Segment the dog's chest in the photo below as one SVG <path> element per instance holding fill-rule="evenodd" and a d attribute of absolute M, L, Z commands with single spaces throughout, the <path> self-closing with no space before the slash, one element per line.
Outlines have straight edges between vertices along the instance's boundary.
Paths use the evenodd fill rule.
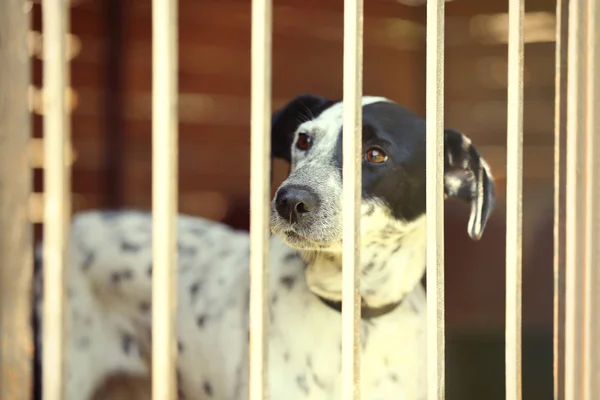
<path fill-rule="evenodd" d="M 298 282 L 290 275 L 286 275 L 279 280 L 284 283 L 277 286 L 271 297 L 271 320 L 269 344 L 269 367 L 270 397 L 274 399 L 299 400 L 327 400 L 341 397 L 341 314 L 325 305 L 309 291 L 304 280 L 297 274 Z M 362 398 L 366 400 L 417 400 L 425 398 L 425 315 L 417 310 L 410 302 L 416 299 L 409 299 L 390 315 L 363 324 L 361 361 L 362 367 L 361 384 Z"/>

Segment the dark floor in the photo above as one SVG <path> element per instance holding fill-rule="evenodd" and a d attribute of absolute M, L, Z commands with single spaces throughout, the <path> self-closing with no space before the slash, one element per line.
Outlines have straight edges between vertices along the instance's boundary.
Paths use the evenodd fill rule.
<path fill-rule="evenodd" d="M 447 351 L 446 376 L 446 400 L 505 400 L 504 375 L 505 358 L 504 345 L 504 332 L 493 333 L 463 334 L 448 334 L 446 347 Z M 551 332 L 545 333 L 528 333 L 524 332 L 522 337 L 523 347 L 522 361 L 523 365 L 523 398 L 529 400 L 545 400 L 552 399 L 553 393 L 552 372 L 553 359 L 552 352 L 553 345 Z"/>

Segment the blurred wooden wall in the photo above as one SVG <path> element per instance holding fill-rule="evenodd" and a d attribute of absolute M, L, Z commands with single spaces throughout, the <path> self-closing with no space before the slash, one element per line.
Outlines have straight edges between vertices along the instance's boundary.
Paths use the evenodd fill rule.
<path fill-rule="evenodd" d="M 481 378 L 484 361 L 466 361 L 462 347 L 449 345 L 449 361 L 460 367 L 452 369 L 448 388 L 480 387 L 483 392 L 499 394 L 481 397 L 482 392 L 472 391 L 472 397 L 456 389 L 453 399 L 502 399 L 502 338 L 504 322 L 505 171 L 506 149 L 507 1 L 454 0 L 446 4 L 446 125 L 468 134 L 492 167 L 498 186 L 498 207 L 481 242 L 472 242 L 466 234 L 469 206 L 449 202 L 446 207 L 446 280 L 447 324 L 449 336 L 477 332 L 489 333 L 486 349 L 497 349 L 488 357 L 501 367 L 487 385 L 475 384 L 475 377 Z M 151 208 L 151 0 L 72 0 L 71 30 L 75 49 L 72 62 L 73 116 L 73 144 L 76 156 L 73 168 L 74 210 L 114 207 Z M 243 229 L 248 228 L 250 73 L 250 0 L 179 0 L 180 174 L 180 211 L 215 219 Z M 524 184 L 524 331 L 534 333 L 533 342 L 547 339 L 552 323 L 552 213 L 553 201 L 554 1 L 530 0 L 526 2 Z M 303 91 L 336 98 L 342 97 L 343 0 L 274 0 L 273 104 L 276 108 Z M 394 0 L 365 0 L 364 61 L 364 94 L 384 95 L 425 115 L 425 8 L 405 6 Z M 530 370 L 542 371 L 539 379 L 527 382 L 528 398 L 545 400 L 552 366 L 531 365 Z M 285 164 L 276 162 L 274 188 L 285 176 Z M 34 63 L 34 86 L 41 85 L 41 60 L 37 57 Z M 35 3 L 33 30 L 41 30 L 40 5 Z M 43 136 L 40 113 L 34 117 L 35 137 Z M 36 172 L 37 191 L 43 187 L 39 168 Z M 546 347 L 541 350 L 546 357 L 551 349 Z M 115 12 L 108 4 L 121 7 Z"/>
<path fill-rule="evenodd" d="M 250 0 L 219 0 L 181 1 L 179 7 L 180 164 L 180 211 L 222 220 L 238 203 L 246 201 L 249 193 L 250 26 Z M 121 77 L 120 112 L 109 125 L 120 130 L 121 170 L 112 179 L 112 189 L 107 187 L 108 155 L 112 150 L 107 143 L 106 98 L 111 95 L 108 91 L 107 62 L 108 36 L 111 31 L 106 22 L 106 11 L 102 1 L 80 0 L 72 7 L 71 30 L 81 48 L 72 63 L 72 81 L 77 101 L 73 114 L 73 142 L 77 155 L 73 173 L 73 187 L 76 194 L 76 209 L 85 209 L 106 206 L 108 190 L 122 191 L 122 205 L 145 208 L 151 207 L 151 0 L 121 0 L 122 43 L 118 61 Z M 275 1 L 273 56 L 273 105 L 277 108 L 301 92 L 311 92 L 334 97 L 342 96 L 343 1 Z M 423 26 L 412 21 L 419 15 L 418 10 L 384 0 L 367 2 L 365 24 L 365 77 L 364 92 L 391 97 L 419 111 L 423 111 Z M 35 80 L 40 83 L 41 65 L 38 61 Z M 40 13 L 37 9 L 34 26 L 39 26 Z M 36 133 L 41 133 L 41 122 L 36 124 Z"/>

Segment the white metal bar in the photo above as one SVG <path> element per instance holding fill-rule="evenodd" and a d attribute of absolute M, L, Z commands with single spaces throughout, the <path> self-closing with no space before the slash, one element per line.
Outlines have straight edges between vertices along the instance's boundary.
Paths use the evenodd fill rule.
<path fill-rule="evenodd" d="M 567 49 L 568 17 L 569 13 L 568 6 L 568 0 L 557 0 L 556 13 L 555 85 L 555 107 L 554 192 L 554 243 L 553 247 L 554 283 L 553 349 L 554 400 L 564 399 L 564 346 L 565 290 L 565 227 L 566 209 L 565 205 L 566 173 L 566 145 L 567 127 L 566 123 L 567 107 Z"/>
<path fill-rule="evenodd" d="M 343 268 L 342 279 L 343 283 L 342 298 L 342 396 L 344 400 L 360 399 L 360 341 L 361 319 L 360 270 L 361 257 L 360 246 L 360 219 L 362 160 L 362 94 L 363 40 L 363 0 L 344 0 L 343 96 L 343 209 L 342 213 L 343 223 Z"/>
<path fill-rule="evenodd" d="M 600 113 L 600 77 L 598 73 L 600 66 L 600 17 L 600 7 L 599 0 L 588 0 L 587 18 L 586 75 L 586 141 L 585 146 L 587 151 L 585 180 L 586 184 L 586 223 L 585 243 L 586 253 L 585 262 L 583 299 L 584 305 L 584 337 L 585 349 L 583 358 L 584 378 L 583 393 L 586 400 L 600 399 L 600 345 L 598 341 L 600 334 Z"/>
<path fill-rule="evenodd" d="M 585 153 L 584 133 L 585 109 L 585 26 L 586 0 L 569 0 L 569 7 L 567 117 L 567 165 L 566 188 L 566 264 L 565 301 L 565 400 L 578 400 L 582 398 L 583 390 L 583 304 L 581 300 L 584 287 L 583 267 L 585 256 L 585 241 L 583 236 L 585 225 L 584 159 Z"/>
<path fill-rule="evenodd" d="M 443 184 L 444 174 L 444 35 L 444 0 L 428 0 L 427 5 L 426 96 L 426 128 L 427 132 L 426 153 L 426 172 L 427 186 L 426 190 L 427 230 L 427 369 L 428 400 L 441 400 L 445 398 L 445 326 L 444 315 L 445 311 L 444 290 L 444 190 Z"/>
<path fill-rule="evenodd" d="M 153 0 L 152 5 L 153 88 L 152 99 L 152 191 L 153 235 L 153 265 L 152 298 L 153 309 L 152 324 L 152 396 L 154 400 L 175 400 L 177 396 L 176 364 L 177 354 L 176 338 L 177 304 L 177 241 L 176 224 L 178 189 L 178 164 L 178 103 L 177 68 L 178 63 L 177 38 L 177 2 L 170 0 Z"/>
<path fill-rule="evenodd" d="M 69 85 L 70 73 L 67 57 L 68 3 L 60 0 L 43 0 L 43 44 L 44 66 L 43 72 L 44 98 L 44 156 L 46 163 L 44 171 L 45 200 L 44 207 L 44 263 L 43 346 L 42 350 L 43 376 L 43 399 L 48 400 L 63 400 L 65 393 L 65 366 L 67 334 L 65 312 L 67 301 L 65 294 L 66 280 L 65 267 L 67 258 L 68 232 L 71 208 L 70 197 L 70 172 L 67 159 L 71 130 L 67 101 L 67 89 Z"/>
<path fill-rule="evenodd" d="M 250 260 L 250 400 L 268 399 L 268 339 L 269 249 L 269 210 L 270 180 L 271 80 L 272 24 L 272 0 L 252 0 L 251 78 L 251 169 Z"/>
<path fill-rule="evenodd" d="M 521 364 L 522 330 L 522 191 L 523 169 L 523 80 L 524 58 L 523 24 L 524 16 L 524 0 L 509 0 L 509 32 L 508 55 L 507 138 L 506 217 L 506 348 L 505 358 L 506 378 L 506 398 L 512 400 L 522 400 L 522 368 Z"/>

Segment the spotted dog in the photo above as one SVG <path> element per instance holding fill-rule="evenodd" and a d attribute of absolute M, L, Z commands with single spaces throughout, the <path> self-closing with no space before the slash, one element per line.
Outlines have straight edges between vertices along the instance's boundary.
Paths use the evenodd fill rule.
<path fill-rule="evenodd" d="M 270 280 L 269 383 L 272 400 L 328 400 L 340 398 L 342 266 L 342 103 L 309 94 L 294 98 L 272 116 L 272 155 L 290 161 L 290 172 L 271 202 Z M 422 400 L 426 398 L 426 297 L 421 282 L 425 270 L 426 240 L 426 132 L 424 120 L 409 110 L 383 97 L 362 98 L 363 130 L 360 291 L 362 295 L 362 398 L 368 400 Z M 146 377 L 150 372 L 152 244 L 151 214 L 134 211 L 105 212 L 95 211 L 78 214 L 72 223 L 68 270 L 69 319 L 67 400 L 87 400 L 104 377 L 117 373 Z M 249 284 L 249 234 L 208 220 L 180 214 L 177 221 L 178 247 L 178 306 L 177 310 L 178 354 L 177 374 L 180 400 L 246 400 L 248 393 Z M 444 131 L 445 195 L 470 203 L 471 211 L 467 232 L 473 240 L 479 240 L 495 202 L 494 183 L 489 168 L 466 136 L 451 129 Z M 41 286 L 38 278 L 38 316 L 40 309 Z"/>

